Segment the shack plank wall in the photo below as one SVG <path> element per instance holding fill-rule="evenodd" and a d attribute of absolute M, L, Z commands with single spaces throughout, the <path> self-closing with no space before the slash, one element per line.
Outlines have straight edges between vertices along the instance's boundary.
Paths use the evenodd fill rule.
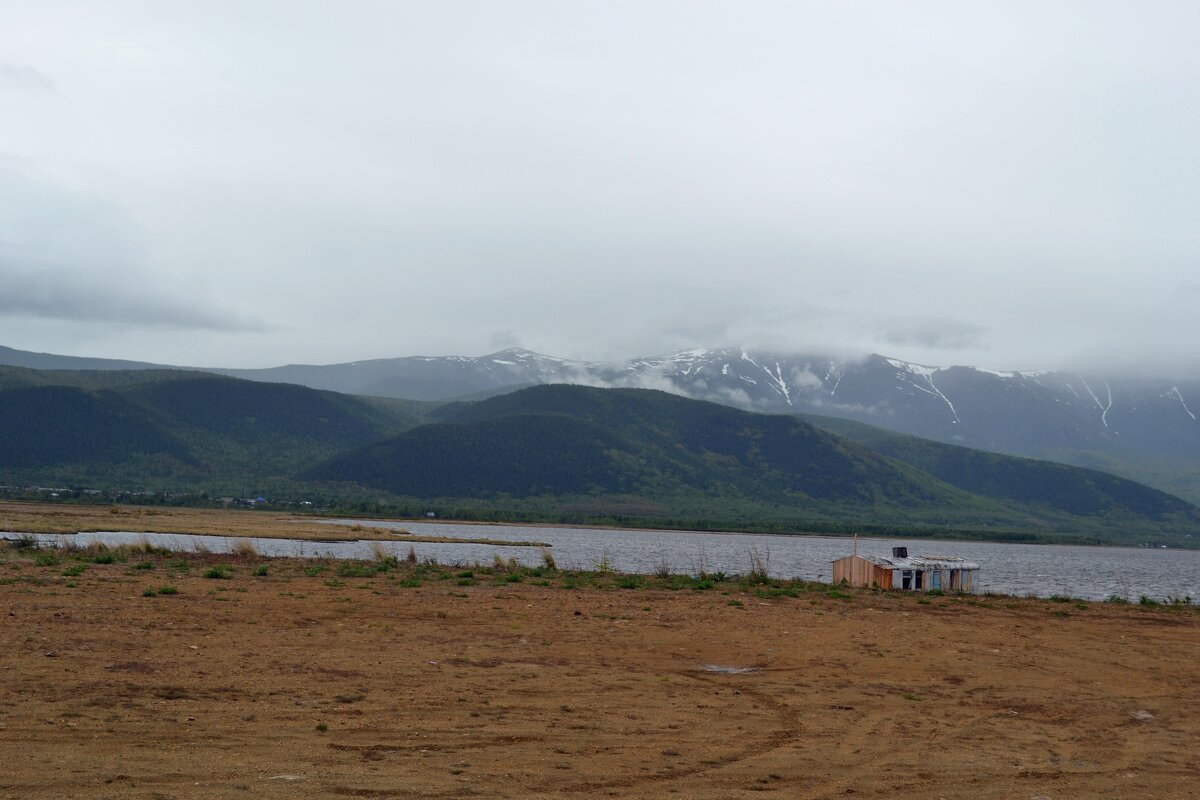
<path fill-rule="evenodd" d="M 839 583 L 844 579 L 849 585 L 867 587 L 876 586 L 883 588 L 892 588 L 892 571 L 881 567 L 868 560 L 858 556 L 851 556 L 833 561 L 833 583 Z"/>

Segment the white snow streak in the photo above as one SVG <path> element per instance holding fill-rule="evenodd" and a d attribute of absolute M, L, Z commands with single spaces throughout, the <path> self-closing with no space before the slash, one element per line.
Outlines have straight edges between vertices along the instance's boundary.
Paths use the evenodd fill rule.
<path fill-rule="evenodd" d="M 1112 404 L 1112 395 L 1110 386 L 1106 381 L 1105 385 L 1107 392 L 1107 405 L 1101 402 L 1100 400 L 1092 390 L 1084 378 L 1080 378 L 1085 388 L 1096 404 L 1102 410 L 1101 420 L 1105 427 L 1109 428 L 1107 421 L 1107 414 L 1111 408 Z"/>
<path fill-rule="evenodd" d="M 827 383 L 832 376 L 836 379 L 833 387 L 830 392 L 831 396 L 835 395 L 838 387 L 846 372 L 839 365 L 831 363 L 830 367 L 825 379 Z"/>
<path fill-rule="evenodd" d="M 753 360 L 747 352 L 743 349 L 741 352 L 742 359 L 748 361 L 755 366 L 762 370 L 768 377 L 771 386 L 784 397 L 788 405 L 793 405 L 788 387 L 782 376 L 780 364 L 776 363 L 774 373 L 769 369 L 759 364 Z"/>
<path fill-rule="evenodd" d="M 781 367 L 776 361 L 774 378 L 788 405 L 792 405 L 792 401 L 790 396 L 790 392 L 786 383 L 782 377 Z M 768 374 L 771 374 L 768 369 Z"/>
<path fill-rule="evenodd" d="M 941 398 L 950 409 L 954 418 L 952 424 L 958 424 L 960 420 L 953 404 L 936 386 L 933 380 L 933 375 L 938 369 L 925 367 L 893 359 L 886 360 L 900 371 L 899 377 L 907 383 L 921 391 Z M 920 376 L 930 388 L 926 388 L 918 383 L 906 377 L 904 373 Z"/>
<path fill-rule="evenodd" d="M 1173 393 L 1178 400 L 1185 411 L 1193 420 L 1197 420 L 1196 415 L 1188 408 L 1180 391 L 1177 386 L 1173 386 L 1169 394 Z"/>

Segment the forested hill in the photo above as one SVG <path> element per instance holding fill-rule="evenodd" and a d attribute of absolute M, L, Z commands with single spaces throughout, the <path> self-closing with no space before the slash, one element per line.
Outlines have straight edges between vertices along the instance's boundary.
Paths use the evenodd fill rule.
<path fill-rule="evenodd" d="M 227 492 L 253 484 L 261 490 L 293 486 L 295 473 L 333 454 L 417 425 L 424 407 L 403 401 L 366 399 L 289 385 L 258 383 L 187 371 L 75 371 L 47 372 L 16 368 L 0 369 L 0 484 L 40 483 L 130 488 L 196 488 Z"/>
<path fill-rule="evenodd" d="M 246 492 L 379 504 L 396 509 L 436 508 L 444 514 L 771 530 L 901 530 L 1020 539 L 1075 537 L 1088 541 L 1193 543 L 1200 511 L 1176 497 L 1104 473 L 938 444 L 835 420 L 814 420 L 835 433 L 789 415 L 763 415 L 650 390 L 543 385 L 477 402 L 446 405 L 344 395 L 294 385 L 253 382 L 189 371 L 43 371 L 3 367 L 0 377 L 0 484 L 195 491 L 239 495 Z"/>
<path fill-rule="evenodd" d="M 306 478 L 375 487 L 399 496 L 470 499 L 497 506 L 629 510 L 629 515 L 705 517 L 743 523 L 749 519 L 804 522 L 824 520 L 846 523 L 1071 532 L 1109 539 L 1166 527 L 1184 537 L 1197 527 L 1197 509 L 1177 498 L 1122 479 L 1065 466 L 990 454 L 974 458 L 970 480 L 962 480 L 950 466 L 939 475 L 817 428 L 792 416 L 755 414 L 655 391 L 553 385 L 536 387 L 474 403 L 455 404 L 433 412 L 440 421 L 333 458 L 304 474 Z"/>
<path fill-rule="evenodd" d="M 798 415 L 806 422 L 921 470 L 956 487 L 983 496 L 1029 504 L 1057 507 L 1075 514 L 1099 514 L 1117 510 L 1143 514 L 1155 518 L 1186 511 L 1195 507 L 1182 499 L 1142 484 L 1097 470 L 1074 467 L 1050 461 L 1008 456 L 897 433 L 851 420 L 813 415 Z"/>

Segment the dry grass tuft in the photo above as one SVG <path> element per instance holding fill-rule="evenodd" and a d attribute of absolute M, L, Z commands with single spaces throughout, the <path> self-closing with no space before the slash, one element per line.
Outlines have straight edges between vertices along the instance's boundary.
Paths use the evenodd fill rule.
<path fill-rule="evenodd" d="M 259 553 L 252 540 L 243 538 L 238 540 L 231 548 L 230 554 L 241 557 L 258 557 Z"/>

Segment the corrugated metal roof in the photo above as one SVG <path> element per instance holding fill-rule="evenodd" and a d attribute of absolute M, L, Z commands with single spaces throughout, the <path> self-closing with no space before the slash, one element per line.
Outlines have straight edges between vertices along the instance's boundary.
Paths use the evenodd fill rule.
<path fill-rule="evenodd" d="M 892 569 L 955 569 L 976 570 L 980 569 L 979 564 L 954 556 L 929 555 L 931 556 L 915 556 L 903 558 L 895 557 L 859 556 L 881 567 Z"/>

